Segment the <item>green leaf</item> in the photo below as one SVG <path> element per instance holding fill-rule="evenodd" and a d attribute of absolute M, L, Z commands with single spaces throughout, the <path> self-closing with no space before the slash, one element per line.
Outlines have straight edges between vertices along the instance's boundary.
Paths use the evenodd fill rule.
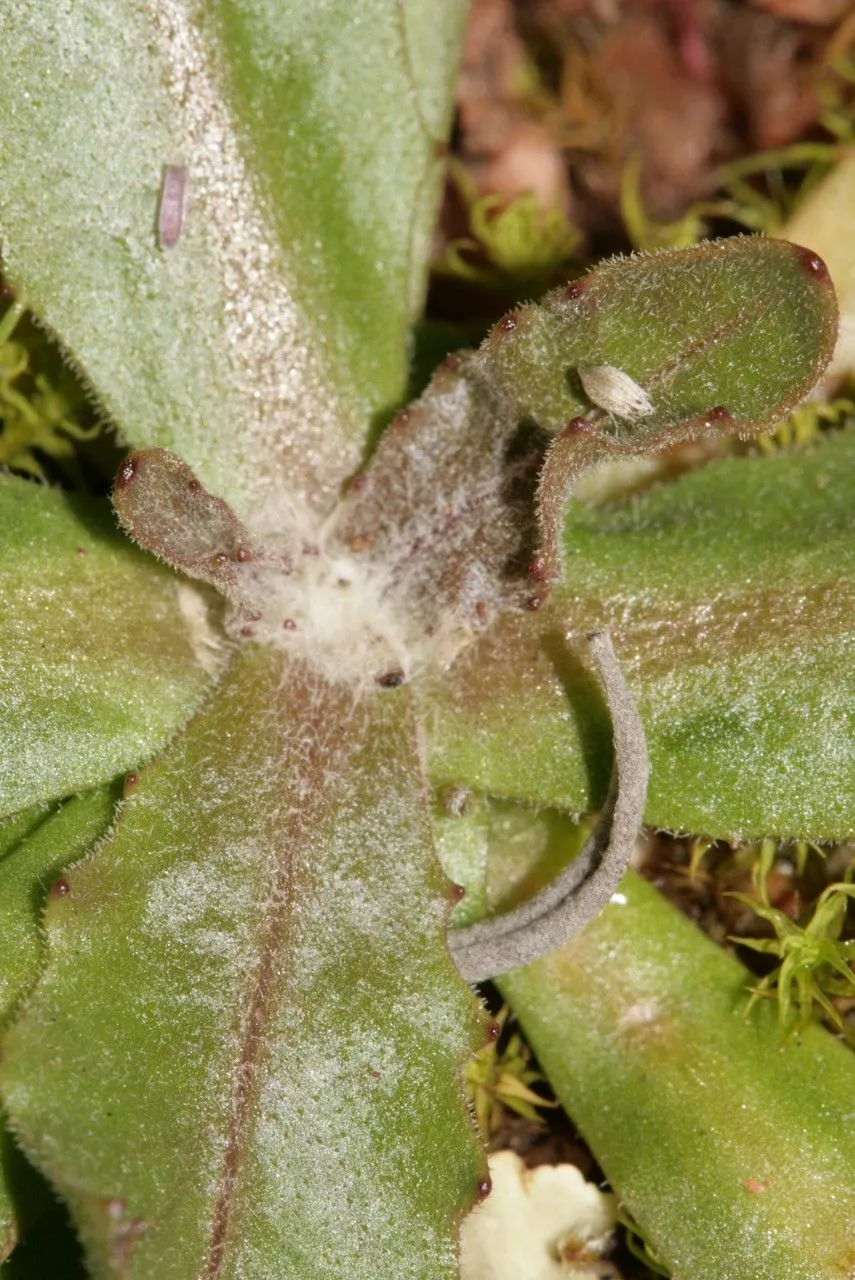
<path fill-rule="evenodd" d="M 37 804 L 0 819 L 0 862 L 11 853 L 49 817 L 52 811 L 51 805 Z"/>
<path fill-rule="evenodd" d="M 811 191 L 787 222 L 786 231 L 788 237 L 808 246 L 824 258 L 834 281 L 843 314 L 851 316 L 855 313 L 855 257 L 849 229 L 849 215 L 855 190 L 855 157 L 847 147 L 838 165 Z M 840 370 L 851 370 L 855 361 L 851 336 L 845 338 Z"/>
<path fill-rule="evenodd" d="M 40 925 L 40 917 L 49 891 L 62 895 L 65 881 L 56 881 L 62 868 L 82 857 L 105 831 L 111 821 L 116 797 L 115 788 L 102 788 L 69 801 L 40 823 L 0 860 L 0 1026 L 5 1022 L 17 1003 L 33 986 L 37 978 L 44 951 L 44 940 Z"/>
<path fill-rule="evenodd" d="M 77 0 L 60 8 L 28 0 L 0 11 L 4 72 L 0 86 L 0 224 L 7 275 L 24 291 L 38 316 L 59 333 L 129 442 L 172 447 L 210 487 L 244 515 L 258 515 L 258 498 L 290 492 L 327 502 L 359 461 L 370 423 L 400 399 L 406 384 L 406 336 L 423 298 L 425 269 L 465 3 L 449 0 L 427 9 L 411 0 L 334 0 L 321 8 L 295 0 L 270 5 L 262 0 L 164 0 L 142 6 L 130 0 Z M 177 169 L 189 173 L 182 234 L 172 249 L 158 243 L 165 183 L 177 189 Z"/>
<path fill-rule="evenodd" d="M 464 892 L 449 921 L 455 929 L 511 909 L 519 901 L 533 896 L 556 878 L 581 850 L 590 831 L 590 823 L 575 824 L 563 812 L 547 809 L 526 809 L 514 803 L 448 789 L 441 795 L 434 813 L 434 838 L 440 861 L 446 873 Z"/>
<path fill-rule="evenodd" d="M 4 1024 L 17 1003 L 35 985 L 46 949 L 39 919 L 47 896 L 62 868 L 84 855 L 106 829 L 112 817 L 115 797 L 113 789 L 105 788 L 71 800 L 55 812 L 31 809 L 4 822 L 4 851 L 0 857 L 0 1025 Z M 20 1206 L 24 1205 L 32 1213 L 44 1198 L 31 1172 L 14 1149 L 9 1135 L 0 1129 L 0 1259 L 4 1258 L 18 1239 Z"/>
<path fill-rule="evenodd" d="M 0 813 L 13 814 L 24 807 L 99 785 L 151 757 L 184 721 L 206 692 L 210 679 L 199 663 L 191 623 L 181 613 L 177 578 L 140 553 L 118 534 L 103 504 L 65 494 L 17 478 L 0 476 L 0 597 L 5 629 L 0 676 L 0 714 L 5 728 L 0 769 Z"/>
<path fill-rule="evenodd" d="M 595 268 L 587 277 L 505 316 L 478 350 L 446 359 L 421 399 L 396 417 L 366 471 L 351 488 L 337 532 L 347 547 L 388 580 L 429 635 L 484 629 L 502 610 L 540 607 L 545 595 L 534 587 L 559 581 L 565 564 L 559 535 L 570 490 L 584 472 L 618 456 L 642 457 L 682 440 L 723 432 L 748 436 L 770 426 L 814 386 L 834 351 L 838 318 L 834 292 L 822 261 L 797 245 L 758 238 L 733 239 L 681 251 L 616 260 Z"/>
<path fill-rule="evenodd" d="M 682 1280 L 713 1280 L 750 1276 L 752 1280 L 840 1280 L 851 1271 L 855 1242 L 855 1134 L 850 1120 L 855 1079 L 855 1058 L 823 1030 L 809 1026 L 799 1043 L 782 1044 L 776 1010 L 764 1001 L 744 1017 L 750 974 L 711 942 L 634 873 L 628 873 L 612 905 L 571 944 L 548 959 L 501 979 L 499 983 L 557 1094 L 590 1145 L 610 1181 L 661 1260 Z"/>
<path fill-rule="evenodd" d="M 15 1159 L 15 1147 L 11 1136 L 4 1130 L 0 1129 L 0 1264 L 11 1253 L 18 1241 L 19 1235 L 15 1202 L 11 1191 L 9 1173 Z"/>
<path fill-rule="evenodd" d="M 535 617 L 506 619 L 458 661 L 435 691 L 431 772 L 437 785 L 460 784 L 497 795 L 579 811 L 601 804 L 609 772 L 609 733 L 592 676 L 582 664 L 581 637 L 593 627 L 608 626 L 646 726 L 652 769 L 646 817 L 654 825 L 718 835 L 772 833 L 826 839 L 847 837 L 855 827 L 855 790 L 845 784 L 855 744 L 855 651 L 851 621 L 855 604 L 855 431 L 850 429 L 805 452 L 719 462 L 609 510 L 573 506 L 566 525 L 567 582 Z"/>
<path fill-rule="evenodd" d="M 5 1039 L 1 1081 L 13 1123 L 26 1151 L 68 1200 L 95 1278 L 340 1277 L 344 1247 L 348 1273 L 379 1280 L 452 1276 L 455 1226 L 472 1201 L 482 1172 L 461 1090 L 461 1063 L 484 1035 L 470 994 L 455 973 L 441 937 L 448 889 L 433 855 L 408 689 L 368 694 L 361 701 L 272 651 L 250 646 L 241 651 L 214 701 L 142 775 L 108 843 L 66 876 L 70 891 L 50 901 L 45 919 L 51 957 L 41 982 Z"/>

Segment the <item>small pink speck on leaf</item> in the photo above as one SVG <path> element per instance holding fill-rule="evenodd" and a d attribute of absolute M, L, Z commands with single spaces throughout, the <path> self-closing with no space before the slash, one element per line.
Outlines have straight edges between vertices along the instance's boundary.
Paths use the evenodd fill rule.
<path fill-rule="evenodd" d="M 754 1177 L 751 1177 L 746 1180 L 745 1189 L 749 1194 L 756 1195 L 761 1194 L 767 1190 L 769 1185 L 768 1181 L 763 1181 Z"/>
<path fill-rule="evenodd" d="M 164 170 L 158 215 L 158 240 L 161 249 L 173 249 L 181 237 L 185 220 L 189 175 L 187 167 L 182 165 L 167 165 Z"/>

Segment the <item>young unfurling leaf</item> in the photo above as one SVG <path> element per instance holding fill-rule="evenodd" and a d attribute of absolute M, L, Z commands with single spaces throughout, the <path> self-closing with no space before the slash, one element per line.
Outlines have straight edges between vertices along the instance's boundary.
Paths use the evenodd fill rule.
<path fill-rule="evenodd" d="M 479 351 L 447 360 L 421 399 L 396 420 L 347 503 L 340 534 L 354 552 L 387 564 L 390 587 L 404 594 L 429 628 L 451 611 L 461 625 L 477 629 L 503 608 L 538 605 L 531 579 L 548 585 L 561 577 L 560 532 L 569 491 L 582 472 L 616 456 L 649 454 L 682 440 L 719 431 L 748 437 L 768 427 L 807 394 L 829 362 L 838 331 L 835 293 L 821 258 L 793 244 L 756 238 L 739 238 L 680 251 L 613 260 L 534 305 L 522 307 L 499 322 Z"/>

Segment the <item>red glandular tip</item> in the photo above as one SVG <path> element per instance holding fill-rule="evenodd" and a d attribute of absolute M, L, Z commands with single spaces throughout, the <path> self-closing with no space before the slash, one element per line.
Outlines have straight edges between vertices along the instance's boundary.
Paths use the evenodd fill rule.
<path fill-rule="evenodd" d="M 123 489 L 128 487 L 135 477 L 138 469 L 138 460 L 131 456 L 122 463 L 117 474 L 116 481 L 116 489 Z"/>
<path fill-rule="evenodd" d="M 69 882 L 64 876 L 54 882 L 51 888 L 50 895 L 55 898 L 64 897 L 70 892 L 71 887 Z"/>
<path fill-rule="evenodd" d="M 716 426 L 724 426 L 733 422 L 733 416 L 725 406 L 718 405 L 710 409 L 706 415 L 708 424 Z"/>
<path fill-rule="evenodd" d="M 504 333 L 511 332 L 516 329 L 518 322 L 518 317 L 516 313 L 511 312 L 502 319 L 496 326 L 496 330 Z"/>
<path fill-rule="evenodd" d="M 487 1023 L 485 1030 L 486 1038 L 487 1043 L 494 1043 L 498 1040 L 501 1033 L 501 1026 L 498 1021 L 492 1020 Z"/>
<path fill-rule="evenodd" d="M 398 687 L 404 683 L 405 675 L 403 671 L 399 669 L 395 669 L 381 674 L 376 677 L 376 681 L 379 686 L 383 688 L 389 689 Z"/>
<path fill-rule="evenodd" d="M 567 424 L 564 430 L 565 434 L 572 435 L 582 435 L 586 434 L 592 429 L 591 424 L 584 416 L 577 416 L 570 420 Z"/>
<path fill-rule="evenodd" d="M 586 286 L 583 280 L 576 280 L 569 283 L 564 290 L 564 299 L 571 301 L 576 300 L 582 296 L 585 290 Z"/>
<path fill-rule="evenodd" d="M 476 1198 L 479 1203 L 484 1201 L 490 1193 L 492 1189 L 492 1181 L 488 1176 L 479 1181 L 476 1192 Z"/>
<path fill-rule="evenodd" d="M 830 280 L 830 274 L 824 260 L 816 253 L 801 246 L 796 246 L 797 253 L 802 265 L 809 275 L 821 282 L 826 282 Z"/>
<path fill-rule="evenodd" d="M 542 555 L 538 554 L 532 558 L 528 568 L 528 572 L 531 577 L 538 581 L 545 581 L 547 576 L 547 568 L 545 559 Z"/>

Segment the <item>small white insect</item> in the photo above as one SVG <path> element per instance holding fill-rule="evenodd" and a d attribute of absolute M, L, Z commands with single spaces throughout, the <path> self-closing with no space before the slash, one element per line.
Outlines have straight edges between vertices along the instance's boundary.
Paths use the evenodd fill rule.
<path fill-rule="evenodd" d="M 631 420 L 650 414 L 654 407 L 648 393 L 626 373 L 610 365 L 596 366 L 579 366 L 578 373 L 585 393 L 594 405 L 619 417 Z"/>
<path fill-rule="evenodd" d="M 165 165 L 158 214 L 158 241 L 161 249 L 173 249 L 181 238 L 186 210 L 189 176 L 188 168 L 183 165 Z"/>

